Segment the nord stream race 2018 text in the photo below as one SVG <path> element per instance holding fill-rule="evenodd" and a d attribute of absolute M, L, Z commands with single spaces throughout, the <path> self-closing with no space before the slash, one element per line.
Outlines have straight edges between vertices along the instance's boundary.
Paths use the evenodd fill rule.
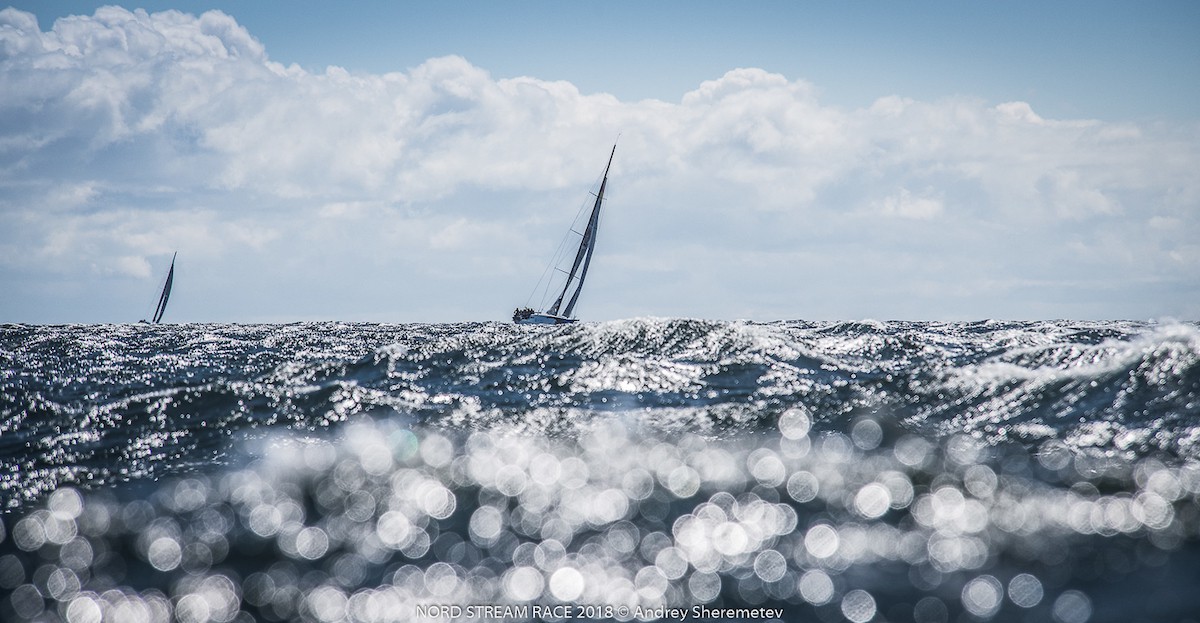
<path fill-rule="evenodd" d="M 520 604 L 512 605 L 491 604 L 481 605 L 464 605 L 427 604 L 416 606 L 417 617 L 464 619 L 521 619 L 536 618 L 556 620 L 577 619 L 605 619 L 630 617 L 640 620 L 671 620 L 675 621 L 737 619 L 745 620 L 782 618 L 784 612 L 782 608 L 721 608 L 702 606 L 683 608 L 629 606 L 560 604 L 548 605 Z"/>

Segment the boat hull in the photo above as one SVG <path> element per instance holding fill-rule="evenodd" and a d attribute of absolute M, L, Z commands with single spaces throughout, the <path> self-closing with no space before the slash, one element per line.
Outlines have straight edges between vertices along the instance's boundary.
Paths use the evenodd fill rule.
<path fill-rule="evenodd" d="M 543 325 L 566 324 L 577 322 L 577 319 L 542 313 L 535 313 L 527 317 L 522 319 L 517 322 L 519 324 L 538 324 Z"/>

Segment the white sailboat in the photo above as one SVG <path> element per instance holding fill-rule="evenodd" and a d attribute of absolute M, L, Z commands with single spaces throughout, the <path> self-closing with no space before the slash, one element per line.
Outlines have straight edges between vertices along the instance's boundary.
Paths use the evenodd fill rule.
<path fill-rule="evenodd" d="M 529 307 L 519 308 L 513 313 L 513 322 L 520 324 L 561 324 L 577 322 L 574 311 L 585 281 L 594 250 L 602 205 L 609 172 L 615 152 L 616 145 L 614 145 L 609 158 L 587 222 L 582 233 L 572 228 L 571 233 L 580 237 L 579 242 L 568 271 L 565 267 L 565 259 L 571 255 L 563 255 L 564 266 L 554 265 L 550 281 L 543 278 L 547 285 L 544 291 L 550 295 L 557 293 L 553 303 L 538 310 Z M 550 288 L 551 283 L 557 285 L 556 275 L 565 277 L 560 287 Z M 548 296 L 543 301 L 549 300 Z"/>

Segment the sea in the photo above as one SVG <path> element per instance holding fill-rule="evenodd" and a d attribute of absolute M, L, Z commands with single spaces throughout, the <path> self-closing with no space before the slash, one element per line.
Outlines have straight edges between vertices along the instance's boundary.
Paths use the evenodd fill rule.
<path fill-rule="evenodd" d="M 1200 622 L 1200 324 L 1174 321 L 766 322 L 641 318 L 550 327 L 489 323 L 435 324 L 306 323 L 258 325 L 226 324 L 0 325 L 0 621 L 179 623 L 458 621 L 1121 622 Z"/>

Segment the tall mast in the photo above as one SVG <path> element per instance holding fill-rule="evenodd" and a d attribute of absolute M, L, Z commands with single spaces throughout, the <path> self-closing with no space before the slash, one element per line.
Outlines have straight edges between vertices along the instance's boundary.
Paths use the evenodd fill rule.
<path fill-rule="evenodd" d="M 557 315 L 567 293 L 576 277 L 582 263 L 583 267 L 579 275 L 579 281 L 575 291 L 563 313 L 564 317 L 570 317 L 583 285 L 594 247 L 599 216 L 608 175 L 615 152 L 616 145 L 614 144 L 603 175 L 601 184 L 572 266 L 562 291 L 553 305 L 547 312 L 551 315 Z"/>
<path fill-rule="evenodd" d="M 173 281 L 174 265 L 177 254 L 177 251 L 173 256 L 169 271 L 152 321 L 154 323 L 159 323 L 165 311 L 171 292 Z"/>

